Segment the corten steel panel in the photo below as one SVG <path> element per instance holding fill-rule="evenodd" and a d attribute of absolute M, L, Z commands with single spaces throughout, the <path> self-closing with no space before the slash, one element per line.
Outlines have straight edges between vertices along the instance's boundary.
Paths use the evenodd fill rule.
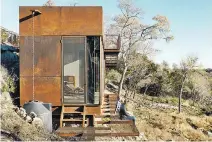
<path fill-rule="evenodd" d="M 36 9 L 37 10 L 42 11 L 42 7 L 28 7 L 24 6 L 22 7 L 23 6 L 19 7 L 19 21 L 22 20 L 24 21 L 20 22 L 19 26 L 19 30 L 20 36 L 25 35 L 29 36 L 33 35 L 32 22 L 33 22 L 31 17 L 29 17 L 33 14 L 32 13 L 30 10 Z M 42 35 L 40 34 L 41 32 L 41 18 L 40 16 L 42 15 L 39 15 L 34 17 L 34 34 L 37 35 Z"/>
<path fill-rule="evenodd" d="M 40 15 L 41 19 L 41 35 L 61 35 L 61 23 L 60 21 L 61 17 L 61 8 L 59 7 L 53 7 L 55 8 L 49 7 L 43 7 L 42 10 L 42 14 Z"/>
<path fill-rule="evenodd" d="M 35 37 L 34 48 L 34 52 L 35 66 L 34 70 L 35 72 L 34 76 L 42 76 L 46 77 L 51 76 L 61 76 L 61 45 L 60 41 L 61 37 L 59 36 L 37 36 Z M 20 76 L 32 76 L 33 59 L 32 56 L 32 37 L 26 36 L 27 37 L 21 36 L 20 39 Z"/>
<path fill-rule="evenodd" d="M 102 7 L 98 6 L 94 7 L 76 7 L 67 6 L 61 7 L 41 7 L 37 6 L 31 7 L 26 6 L 23 6 L 19 7 L 19 18 L 22 19 L 26 19 L 25 21 L 20 22 L 20 32 L 19 32 L 21 36 L 31 36 L 32 34 L 32 18 L 27 18 L 29 19 L 24 18 L 31 14 L 30 10 L 35 9 L 40 10 L 41 14 L 37 16 L 35 16 L 35 35 L 89 35 L 102 35 L 103 33 L 103 24 Z"/>
<path fill-rule="evenodd" d="M 61 104 L 61 78 L 59 77 L 35 77 L 35 100 L 36 100 L 48 103 L 52 103 L 53 106 L 60 106 Z M 22 105 L 30 100 L 32 100 L 32 77 L 20 77 L 20 104 Z"/>
<path fill-rule="evenodd" d="M 30 39 L 28 38 L 27 36 L 25 40 L 25 37 L 21 36 L 20 39 L 20 59 L 19 57 L 20 61 L 20 77 L 23 76 L 32 76 L 32 65 L 33 67 L 32 60 L 32 40 L 28 40 Z M 31 48 L 30 46 L 31 44 Z"/>
<path fill-rule="evenodd" d="M 103 28 L 102 21 L 102 7 L 61 7 L 61 33 L 64 35 L 102 35 L 102 26 Z"/>

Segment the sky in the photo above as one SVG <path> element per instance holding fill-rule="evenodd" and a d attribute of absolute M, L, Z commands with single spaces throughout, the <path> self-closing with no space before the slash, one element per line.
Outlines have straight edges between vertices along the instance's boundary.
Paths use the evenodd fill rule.
<path fill-rule="evenodd" d="M 151 18 L 158 14 L 165 16 L 169 19 L 171 27 L 171 32 L 174 36 L 174 40 L 167 44 L 165 41 L 156 41 L 153 46 L 161 51 L 154 56 L 154 62 L 160 63 L 164 60 L 168 62 L 171 66 L 174 62 L 175 63 L 179 64 L 180 60 L 185 57 L 189 55 L 195 55 L 199 58 L 199 62 L 203 67 L 208 68 L 212 68 L 212 0 L 134 0 L 137 6 L 141 8 L 144 12 L 142 21 L 147 24 L 152 22 Z M 48 0 L 1 0 L 1 26 L 13 31 L 19 33 L 19 6 L 41 6 Z M 117 8 L 117 0 L 53 0 L 57 6 L 68 6 L 77 3 L 77 6 L 103 6 L 103 12 L 105 17 L 109 18 L 115 15 L 121 11 Z"/>

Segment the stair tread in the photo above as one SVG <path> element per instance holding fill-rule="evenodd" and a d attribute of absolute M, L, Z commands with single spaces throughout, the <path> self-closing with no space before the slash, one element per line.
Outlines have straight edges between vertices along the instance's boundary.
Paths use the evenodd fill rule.
<path fill-rule="evenodd" d="M 77 114 L 82 114 L 84 112 L 66 112 L 68 111 L 62 113 L 67 114 L 72 114 L 70 113 Z"/>
<path fill-rule="evenodd" d="M 76 119 L 70 118 L 72 119 L 62 119 L 62 121 L 83 121 L 83 119 Z M 85 121 L 87 121 L 86 119 Z"/>

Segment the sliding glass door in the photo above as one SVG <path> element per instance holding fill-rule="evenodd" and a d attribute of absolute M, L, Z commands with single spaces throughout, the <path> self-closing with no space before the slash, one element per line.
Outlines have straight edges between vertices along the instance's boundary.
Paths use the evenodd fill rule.
<path fill-rule="evenodd" d="M 63 57 L 63 102 L 69 104 L 99 104 L 100 90 L 100 37 L 90 36 L 88 37 L 63 37 L 63 45 L 62 49 Z"/>
<path fill-rule="evenodd" d="M 64 98 L 63 102 L 66 103 L 72 104 L 81 103 L 85 103 L 85 90 L 86 86 L 85 79 L 85 37 L 63 37 L 63 100 Z"/>

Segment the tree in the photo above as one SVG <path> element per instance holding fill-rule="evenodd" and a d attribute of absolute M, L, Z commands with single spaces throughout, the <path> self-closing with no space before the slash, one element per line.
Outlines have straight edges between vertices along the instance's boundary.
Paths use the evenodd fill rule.
<path fill-rule="evenodd" d="M 43 6 L 55 6 L 55 4 L 52 0 L 48 0 Z"/>
<path fill-rule="evenodd" d="M 125 100 L 126 100 L 129 94 L 132 93 L 134 99 L 136 91 L 141 87 L 146 85 L 150 81 L 150 77 L 152 74 L 152 72 L 150 70 L 152 64 L 153 64 L 147 57 L 142 55 L 142 54 L 134 52 L 136 53 L 132 54 L 134 58 L 130 61 L 134 64 L 128 70 L 126 74 L 126 78 L 127 78 L 125 85 L 126 83 Z"/>
<path fill-rule="evenodd" d="M 19 38 L 18 34 L 12 31 L 10 31 L 7 29 L 3 27 L 1 27 L 1 43 L 9 43 L 13 45 L 18 46 L 19 44 Z"/>
<path fill-rule="evenodd" d="M 210 84 L 209 79 L 206 72 L 204 70 L 202 73 L 200 69 L 197 73 L 197 71 L 193 73 L 188 77 L 189 79 L 190 86 L 189 86 L 188 90 L 190 94 L 190 96 L 193 101 L 193 103 L 197 103 L 198 101 L 203 102 L 201 101 L 205 99 L 203 98 L 210 96 Z"/>
<path fill-rule="evenodd" d="M 8 34 L 5 29 L 2 29 L 1 27 L 1 41 L 2 43 L 7 41 L 9 35 Z"/>
<path fill-rule="evenodd" d="M 183 90 L 185 86 L 186 80 L 187 80 L 189 75 L 191 75 L 194 71 L 195 73 L 195 68 L 199 66 L 197 64 L 198 58 L 194 56 L 189 56 L 184 60 L 182 60 L 180 64 L 181 68 L 180 78 L 181 80 L 180 91 L 179 95 L 179 99 L 178 110 L 180 114 L 181 112 L 181 100 L 183 92 Z"/>
<path fill-rule="evenodd" d="M 173 38 L 174 37 L 169 35 L 170 31 L 170 28 L 168 20 L 165 16 L 156 15 L 158 16 L 153 17 L 153 20 L 157 22 L 151 25 L 141 23 L 142 12 L 140 8 L 136 7 L 132 0 L 119 0 L 118 8 L 119 8 L 121 12 L 122 13 L 118 15 L 113 19 L 113 23 L 108 27 L 107 33 L 114 34 L 120 34 L 122 42 L 121 41 L 121 45 L 120 62 L 122 63 L 122 67 L 123 67 L 121 71 L 122 75 L 119 85 L 119 89 L 118 93 L 120 96 L 125 76 L 127 71 L 131 66 L 132 65 L 130 61 L 133 58 L 132 53 L 139 51 L 139 49 L 141 50 L 143 46 L 140 46 L 141 44 L 144 45 L 151 43 L 154 40 L 161 39 L 165 39 L 167 42 L 173 39 Z"/>

